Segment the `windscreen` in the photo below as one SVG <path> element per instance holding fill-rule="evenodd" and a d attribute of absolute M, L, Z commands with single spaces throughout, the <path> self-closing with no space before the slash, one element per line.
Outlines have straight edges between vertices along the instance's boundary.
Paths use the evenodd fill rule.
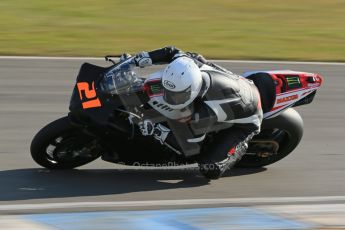
<path fill-rule="evenodd" d="M 129 64 L 123 64 L 125 65 L 120 65 L 119 67 L 109 71 L 110 72 L 106 73 L 100 84 L 103 91 L 109 94 L 116 94 L 116 95 L 128 93 L 140 90 L 141 87 L 143 83 L 143 80 L 139 78 L 134 70 L 134 68 Z"/>

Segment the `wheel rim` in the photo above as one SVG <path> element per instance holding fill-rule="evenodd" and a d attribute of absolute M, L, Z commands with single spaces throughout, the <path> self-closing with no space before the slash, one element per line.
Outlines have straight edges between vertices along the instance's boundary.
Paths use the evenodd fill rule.
<path fill-rule="evenodd" d="M 50 141 L 45 150 L 47 160 L 53 164 L 66 163 L 73 163 L 83 161 L 87 161 L 98 157 L 101 150 L 101 147 L 96 139 L 93 139 L 85 135 L 81 135 L 78 133 L 73 133 L 71 134 L 67 134 L 59 136 Z"/>
<path fill-rule="evenodd" d="M 285 143 L 289 143 L 290 134 L 286 130 L 276 129 L 265 129 L 255 138 L 251 141 L 249 147 L 247 151 L 247 155 L 255 156 L 261 158 L 266 158 L 278 155 L 280 150 L 285 147 Z"/>

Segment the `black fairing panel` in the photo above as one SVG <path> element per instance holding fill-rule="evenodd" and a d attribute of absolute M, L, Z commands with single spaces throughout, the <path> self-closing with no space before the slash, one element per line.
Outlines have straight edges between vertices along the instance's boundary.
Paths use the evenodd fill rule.
<path fill-rule="evenodd" d="M 78 74 L 76 81 L 76 82 L 72 95 L 70 103 L 69 110 L 72 112 L 82 109 L 82 102 L 84 102 L 80 99 L 77 87 L 77 83 L 82 82 L 87 82 L 90 86 L 94 81 L 96 85 L 101 80 L 104 73 L 106 72 L 107 68 L 105 68 L 93 65 L 88 63 L 84 63 L 81 67 Z M 96 86 L 96 90 L 97 92 L 97 88 Z"/>
<path fill-rule="evenodd" d="M 128 121 L 118 116 L 120 112 L 116 109 L 126 110 L 130 107 L 145 104 L 148 100 L 147 95 L 142 91 L 128 93 L 119 95 L 111 94 L 102 91 L 99 86 L 101 81 L 108 70 L 114 66 L 106 68 L 93 65 L 85 62 L 80 69 L 72 95 L 69 108 L 70 112 L 70 117 L 75 122 L 87 125 L 88 126 L 109 126 L 123 132 L 127 133 L 130 128 Z M 89 108 L 83 108 L 83 103 L 87 102 L 91 98 L 86 98 L 85 92 L 79 93 L 77 83 L 87 83 L 90 90 L 93 90 L 92 86 L 94 85 L 94 89 L 96 93 L 95 98 L 100 101 L 100 106 Z"/>
<path fill-rule="evenodd" d="M 99 87 L 99 83 L 109 68 L 100 67 L 88 63 L 84 63 L 81 67 L 78 75 L 76 80 L 76 84 L 73 91 L 70 103 L 69 109 L 73 117 L 81 122 L 89 124 L 106 125 L 109 121 L 109 116 L 113 113 L 114 109 L 120 106 L 120 101 L 116 98 L 111 98 L 111 96 L 105 94 L 101 91 Z M 83 82 L 87 82 L 90 88 L 94 84 L 96 96 L 100 101 L 101 107 L 90 108 L 84 109 L 82 103 L 89 99 L 85 98 L 81 99 L 78 91 L 77 84 Z"/>

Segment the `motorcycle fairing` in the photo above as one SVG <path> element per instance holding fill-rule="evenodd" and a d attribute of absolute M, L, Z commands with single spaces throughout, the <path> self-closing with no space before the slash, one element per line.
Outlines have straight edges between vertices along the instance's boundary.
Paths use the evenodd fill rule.
<path fill-rule="evenodd" d="M 100 67 L 88 63 L 84 63 L 81 67 L 79 73 L 77 77 L 75 86 L 71 97 L 69 109 L 71 113 L 74 117 L 78 117 L 78 121 L 82 121 L 89 126 L 90 124 L 107 125 L 109 122 L 109 115 L 113 113 L 114 109 L 118 107 L 121 104 L 117 98 L 112 98 L 110 101 L 109 95 L 104 94 L 99 87 L 99 83 L 109 68 Z M 96 100 L 100 102 L 89 107 L 84 105 Z"/>
<path fill-rule="evenodd" d="M 323 81 L 322 77 L 320 75 L 312 73 L 295 71 L 287 70 L 276 70 L 274 71 L 259 71 L 245 72 L 242 76 L 249 78 L 255 74 L 262 73 L 269 74 L 274 81 L 275 85 L 275 92 L 276 96 L 272 108 L 268 111 L 264 113 L 264 118 L 271 118 L 277 116 L 281 112 L 287 108 L 304 104 L 311 103 L 315 95 L 316 91 L 321 85 Z"/>

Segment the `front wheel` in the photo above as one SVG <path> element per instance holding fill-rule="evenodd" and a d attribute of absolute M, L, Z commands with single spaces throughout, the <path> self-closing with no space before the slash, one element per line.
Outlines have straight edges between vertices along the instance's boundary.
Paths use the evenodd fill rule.
<path fill-rule="evenodd" d="M 35 162 L 44 167 L 50 169 L 70 169 L 84 165 L 96 159 L 101 155 L 102 149 L 96 138 L 85 134 L 79 129 L 70 124 L 68 117 L 64 117 L 50 123 L 41 129 L 35 136 L 32 141 L 30 149 L 31 155 Z"/>
<path fill-rule="evenodd" d="M 301 117 L 297 111 L 291 108 L 289 108 L 277 117 L 265 120 L 264 120 L 260 134 L 254 137 L 252 141 L 249 143 L 249 147 L 246 154 L 237 165 L 238 167 L 249 168 L 253 168 L 260 167 L 272 164 L 282 159 L 292 152 L 296 148 L 300 141 L 303 135 L 303 121 Z"/>

